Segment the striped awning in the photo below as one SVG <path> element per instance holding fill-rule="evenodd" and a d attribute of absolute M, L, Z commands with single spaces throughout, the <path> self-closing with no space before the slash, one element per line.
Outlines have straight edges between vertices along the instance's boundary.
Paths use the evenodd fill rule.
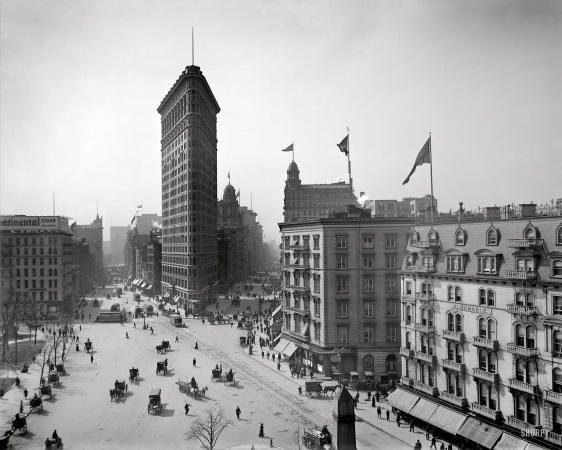
<path fill-rule="evenodd" d="M 525 450 L 529 443 L 515 436 L 508 434 L 504 432 L 499 441 L 494 448 L 494 450 Z"/>
<path fill-rule="evenodd" d="M 437 409 L 429 419 L 428 423 L 453 435 L 456 435 L 458 431 L 464 423 L 468 416 L 457 412 L 448 408 L 439 405 Z"/>
<path fill-rule="evenodd" d="M 163 294 L 163 298 L 167 298 L 171 295 L 169 294 L 171 293 L 167 292 Z"/>
<path fill-rule="evenodd" d="M 297 349 L 297 347 L 294 342 L 289 342 L 289 343 L 286 348 L 282 351 L 280 352 L 284 355 L 288 358 L 289 358 L 294 354 Z"/>
<path fill-rule="evenodd" d="M 392 406 L 399 410 L 404 412 L 409 413 L 410 411 L 418 401 L 420 397 L 405 390 L 398 388 L 387 397 L 387 403 Z"/>
<path fill-rule="evenodd" d="M 459 430 L 457 434 L 466 438 L 484 447 L 489 449 L 493 447 L 502 435 L 502 430 L 499 429 L 485 422 L 476 419 L 470 416 Z"/>
<path fill-rule="evenodd" d="M 423 398 L 420 398 L 419 400 L 409 413 L 419 419 L 423 420 L 424 422 L 428 422 L 430 417 L 432 416 L 436 409 L 437 409 L 438 405 Z"/>
<path fill-rule="evenodd" d="M 143 289 L 147 290 L 151 290 L 153 287 L 154 286 L 150 284 Z"/>
<path fill-rule="evenodd" d="M 287 346 L 289 343 L 289 341 L 283 338 L 281 338 L 279 342 L 275 347 L 273 350 L 275 352 L 281 353 Z"/>

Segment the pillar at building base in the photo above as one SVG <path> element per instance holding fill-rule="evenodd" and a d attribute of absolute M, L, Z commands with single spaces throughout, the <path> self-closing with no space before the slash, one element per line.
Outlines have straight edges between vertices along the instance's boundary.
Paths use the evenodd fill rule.
<path fill-rule="evenodd" d="M 356 444 L 355 423 L 356 417 L 354 411 L 354 405 L 353 398 L 346 388 L 344 387 L 337 390 L 334 400 L 333 414 L 334 433 L 332 439 L 332 446 L 334 450 L 356 450 Z"/>

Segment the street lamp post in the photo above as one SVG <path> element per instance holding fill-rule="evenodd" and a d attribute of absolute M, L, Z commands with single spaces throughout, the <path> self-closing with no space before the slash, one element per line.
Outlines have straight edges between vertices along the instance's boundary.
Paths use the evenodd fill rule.
<path fill-rule="evenodd" d="M 143 328 L 146 328 L 145 313 L 146 312 L 142 312 L 143 322 Z"/>

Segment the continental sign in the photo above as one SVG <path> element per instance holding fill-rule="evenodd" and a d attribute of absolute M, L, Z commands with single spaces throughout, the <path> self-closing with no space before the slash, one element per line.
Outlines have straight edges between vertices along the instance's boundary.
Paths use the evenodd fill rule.
<path fill-rule="evenodd" d="M 0 230 L 51 230 L 60 229 L 59 218 L 58 216 L 0 216 Z"/>
<path fill-rule="evenodd" d="M 480 306 L 476 306 L 461 304 L 455 304 L 451 305 L 453 309 L 456 309 L 469 312 L 473 312 L 479 314 L 483 314 L 492 315 L 492 308 L 484 307 Z"/>

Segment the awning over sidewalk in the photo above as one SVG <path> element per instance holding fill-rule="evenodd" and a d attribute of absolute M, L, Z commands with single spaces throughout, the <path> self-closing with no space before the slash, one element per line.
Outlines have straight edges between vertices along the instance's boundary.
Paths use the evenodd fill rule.
<path fill-rule="evenodd" d="M 508 434 L 504 432 L 499 441 L 494 448 L 494 450 L 525 450 L 529 443 L 512 435 Z"/>
<path fill-rule="evenodd" d="M 171 293 L 167 292 L 163 294 L 162 298 L 167 298 L 171 295 L 169 294 Z"/>
<path fill-rule="evenodd" d="M 419 399 L 419 397 L 409 392 L 402 389 L 397 389 L 387 397 L 387 403 L 392 406 L 403 412 L 409 413 Z"/>
<path fill-rule="evenodd" d="M 297 349 L 297 347 L 293 342 L 289 342 L 289 343 L 285 349 L 280 353 L 284 354 L 284 355 L 289 358 L 294 354 Z"/>
<path fill-rule="evenodd" d="M 276 315 L 282 311 L 283 307 L 281 304 L 280 306 L 279 306 L 272 312 L 271 317 L 274 318 L 275 318 Z"/>
<path fill-rule="evenodd" d="M 179 296 L 177 294 L 175 297 L 174 295 L 173 302 L 175 305 L 178 301 L 179 300 Z"/>
<path fill-rule="evenodd" d="M 132 283 L 130 284 L 135 285 L 137 284 L 139 280 L 138 279 L 134 279 Z"/>
<path fill-rule="evenodd" d="M 153 284 L 152 286 L 151 284 L 147 286 L 143 289 L 147 290 L 151 290 L 153 288 Z"/>
<path fill-rule="evenodd" d="M 429 419 L 428 423 L 453 435 L 456 435 L 458 431 L 462 426 L 466 420 L 468 416 L 457 412 L 448 408 L 439 405 L 437 409 Z"/>
<path fill-rule="evenodd" d="M 424 422 L 428 422 L 430 418 L 437 409 L 438 405 L 427 400 L 421 397 L 418 402 L 412 409 L 410 412 L 410 414 L 419 419 L 423 420 Z"/>
<path fill-rule="evenodd" d="M 486 448 L 491 449 L 499 439 L 502 433 L 502 430 L 476 419 L 470 416 L 459 430 L 457 434 L 469 439 L 474 442 L 481 445 Z"/>
<path fill-rule="evenodd" d="M 274 350 L 274 352 L 280 353 L 286 348 L 289 343 L 289 341 L 283 338 L 281 338 L 279 342 L 275 347 L 273 350 Z"/>

